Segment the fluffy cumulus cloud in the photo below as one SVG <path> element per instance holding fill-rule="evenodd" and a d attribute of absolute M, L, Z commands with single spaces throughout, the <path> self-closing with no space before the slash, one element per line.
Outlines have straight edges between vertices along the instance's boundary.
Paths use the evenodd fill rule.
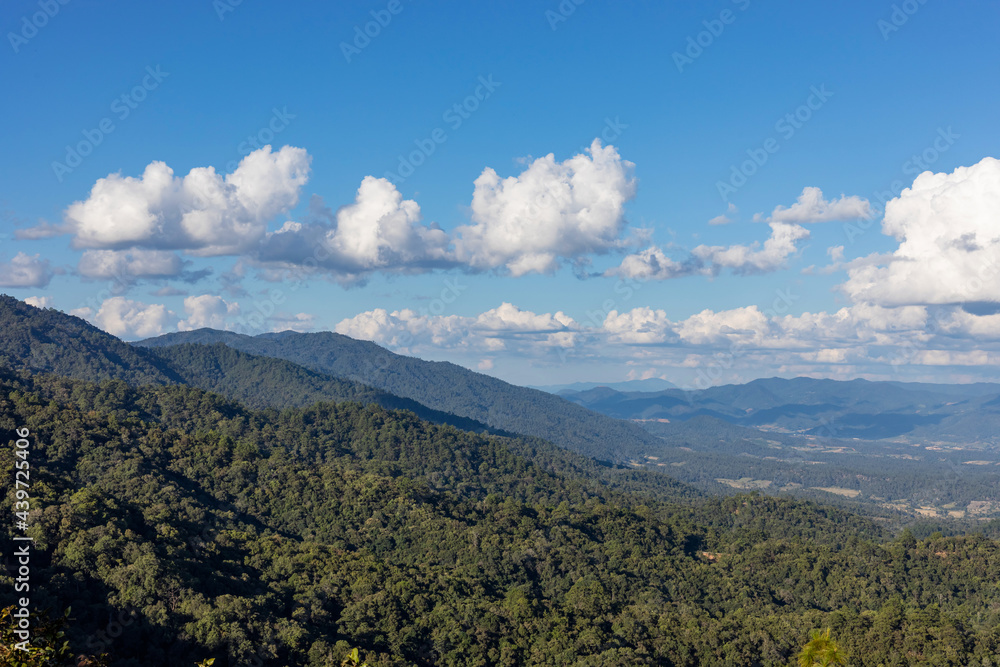
<path fill-rule="evenodd" d="M 375 270 L 398 271 L 415 271 L 454 265 L 449 246 L 452 240 L 437 225 L 422 225 L 420 207 L 415 201 L 405 200 L 393 184 L 385 179 L 368 176 L 362 181 L 353 203 L 343 207 L 334 214 L 316 197 L 311 203 L 311 219 L 304 223 L 287 221 L 279 231 L 268 233 L 255 257 L 264 267 L 320 269 L 350 280 Z"/>
<path fill-rule="evenodd" d="M 87 309 L 71 313 L 89 318 L 96 326 L 113 335 L 128 339 L 145 338 L 160 335 L 175 325 L 178 319 L 176 315 L 162 304 L 147 304 L 122 297 L 113 297 L 104 301 L 96 313 L 92 313 Z"/>
<path fill-rule="evenodd" d="M 297 204 L 300 190 L 308 179 L 310 158 L 304 149 L 286 146 L 275 152 L 266 146 L 245 157 L 233 173 L 222 176 L 212 167 L 194 168 L 185 177 L 179 177 L 163 162 L 151 162 L 139 178 L 112 174 L 97 181 L 87 198 L 68 207 L 64 215 L 66 226 L 74 236 L 74 246 L 81 248 L 104 249 L 142 248 L 149 249 L 183 249 L 198 255 L 241 254 L 261 240 L 269 220 Z"/>
<path fill-rule="evenodd" d="M 600 254 L 623 246 L 622 233 L 625 226 L 624 206 L 636 193 L 636 181 L 632 174 L 634 165 L 620 157 L 614 146 L 602 147 L 600 140 L 595 140 L 586 155 L 580 154 L 558 163 L 552 154 L 536 159 L 517 177 L 502 178 L 490 167 L 476 179 L 471 210 L 472 224 L 456 229 L 456 257 L 476 269 L 485 270 L 504 267 L 515 277 L 530 273 L 552 273 L 563 260 L 578 261 L 589 254 Z"/>
<path fill-rule="evenodd" d="M 22 232 L 26 239 L 71 234 L 74 247 L 85 251 L 78 263 L 78 275 L 95 279 L 116 279 L 125 287 L 144 279 L 182 279 L 193 283 L 211 271 L 187 272 L 185 256 L 237 256 L 267 279 L 286 279 L 290 271 L 304 279 L 323 274 L 346 284 L 362 282 L 371 272 L 414 273 L 453 268 L 476 271 L 503 270 L 515 276 L 554 272 L 564 260 L 583 267 L 592 256 L 632 244 L 622 237 L 625 227 L 624 206 L 636 193 L 633 165 L 621 158 L 615 148 L 595 140 L 586 152 L 557 163 L 552 154 L 529 163 L 520 175 L 503 179 L 490 167 L 475 181 L 469 223 L 448 234 L 435 223 L 424 223 L 418 202 L 406 199 L 386 178 L 364 177 L 352 202 L 334 211 L 315 195 L 309 213 L 303 220 L 289 220 L 276 229 L 268 224 L 296 206 L 309 175 L 311 158 L 304 149 L 286 146 L 274 151 L 269 145 L 246 156 L 232 173 L 220 174 L 212 167 L 197 167 L 181 177 L 162 161 L 151 162 L 139 176 L 112 174 L 97 180 L 86 198 L 67 207 L 60 225 L 45 224 Z M 8 283 L 24 283 L 27 279 L 9 269 L 0 274 Z"/>
<path fill-rule="evenodd" d="M 678 338 L 673 325 L 663 310 L 654 310 L 648 307 L 641 307 L 624 312 L 613 310 L 608 313 L 602 325 L 603 331 L 607 334 L 609 343 L 637 344 L 661 344 Z"/>
<path fill-rule="evenodd" d="M 893 254 L 882 261 L 852 268 L 842 289 L 854 300 L 889 306 L 913 304 L 965 304 L 972 309 L 983 304 L 1000 304 L 1000 159 L 986 158 L 972 167 L 960 167 L 950 174 L 923 172 L 896 198 L 887 203 L 882 228 L 883 233 L 895 238 L 900 244 Z"/>
<path fill-rule="evenodd" d="M 788 207 L 778 206 L 772 211 L 769 221 L 799 224 L 852 220 L 871 217 L 874 212 L 868 200 L 857 196 L 847 196 L 843 195 L 838 199 L 826 200 L 820 188 L 816 187 L 805 187 L 795 203 Z"/>
<path fill-rule="evenodd" d="M 622 236 L 625 227 L 624 204 L 635 195 L 636 182 L 631 173 L 634 165 L 622 159 L 615 148 L 595 141 L 587 152 L 557 163 L 552 155 L 532 161 L 520 175 L 503 179 L 489 167 L 476 179 L 471 208 L 471 224 L 459 227 L 450 235 L 434 223 L 423 225 L 420 207 L 415 201 L 405 199 L 390 181 L 370 176 L 363 180 L 353 203 L 333 212 L 317 199 L 312 204 L 309 219 L 304 222 L 287 221 L 281 229 L 267 234 L 255 255 L 256 262 L 274 277 L 284 277 L 284 270 L 322 271 L 349 283 L 373 271 L 416 272 L 460 266 L 477 271 L 504 269 L 514 276 L 555 271 L 562 261 L 586 262 L 588 257 L 627 245 Z"/>
<path fill-rule="evenodd" d="M 21 288 L 37 288 L 46 287 L 51 281 L 53 274 L 48 260 L 41 258 L 39 254 L 29 255 L 19 251 L 9 262 L 0 261 L 0 287 Z"/>
<path fill-rule="evenodd" d="M 717 312 L 706 309 L 678 323 L 676 328 L 677 334 L 682 342 L 695 345 L 714 344 L 725 342 L 738 342 L 745 345 L 750 344 L 761 345 L 770 330 L 770 324 L 766 315 L 755 306 L 751 306 Z"/>
<path fill-rule="evenodd" d="M 678 259 L 671 258 L 659 246 L 653 246 L 625 257 L 619 266 L 608 271 L 605 275 L 615 275 L 638 280 L 664 280 L 695 274 L 716 275 L 725 268 L 738 275 L 757 274 L 771 272 L 785 267 L 789 258 L 799 250 L 798 242 L 809 237 L 809 231 L 798 225 L 772 222 L 770 236 L 762 244 L 757 242 L 747 245 L 714 246 L 700 245 Z"/>
<path fill-rule="evenodd" d="M 219 296 L 207 295 L 191 296 L 184 299 L 184 309 L 187 317 L 176 324 L 179 331 L 184 331 L 204 328 L 223 329 L 227 328 L 229 318 L 238 315 L 240 311 L 239 304 L 227 302 Z"/>

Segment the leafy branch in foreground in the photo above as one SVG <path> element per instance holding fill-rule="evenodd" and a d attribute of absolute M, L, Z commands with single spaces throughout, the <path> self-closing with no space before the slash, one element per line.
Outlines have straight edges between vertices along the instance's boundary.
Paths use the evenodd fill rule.
<path fill-rule="evenodd" d="M 847 665 L 846 660 L 835 641 L 831 637 L 831 631 L 828 627 L 825 631 L 814 630 L 811 635 L 811 639 L 805 646 L 799 656 L 799 667 L 832 667 L 836 665 Z"/>

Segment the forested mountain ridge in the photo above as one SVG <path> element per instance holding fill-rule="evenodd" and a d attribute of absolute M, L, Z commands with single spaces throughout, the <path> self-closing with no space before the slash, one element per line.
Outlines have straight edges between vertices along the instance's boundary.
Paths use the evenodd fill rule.
<path fill-rule="evenodd" d="M 402 398 L 349 380 L 339 380 L 279 359 L 253 356 L 219 344 L 212 346 L 180 346 L 175 349 L 150 349 L 129 345 L 78 318 L 53 310 L 39 309 L 0 294 L 0 364 L 34 373 L 48 373 L 87 380 L 120 379 L 137 386 L 148 384 L 184 384 L 214 391 L 254 407 L 285 407 L 302 406 L 322 400 L 373 402 L 390 409 L 405 409 L 435 423 L 449 423 L 459 428 L 475 431 L 489 430 L 487 426 L 474 420 L 431 409 L 414 400 Z"/>
<path fill-rule="evenodd" d="M 81 319 L 50 309 L 36 308 L 7 295 L 0 294 L 0 362 L 12 367 L 19 367 L 35 373 L 44 372 L 90 380 L 121 379 L 135 384 L 179 382 L 179 378 L 154 354 L 121 341 Z"/>
<path fill-rule="evenodd" d="M 14 438 L 13 428 L 30 429 L 35 506 L 30 533 L 36 540 L 36 603 L 60 610 L 71 604 L 75 619 L 67 638 L 80 650 L 108 652 L 115 666 L 188 665 L 211 656 L 217 664 L 337 665 L 352 645 L 373 665 L 735 665 L 788 666 L 813 628 L 830 627 L 853 665 L 987 665 L 1000 658 L 1000 590 L 989 584 L 1000 567 L 1000 545 L 981 536 L 881 541 L 881 530 L 865 519 L 798 501 L 748 496 L 681 504 L 657 502 L 613 491 L 572 473 L 549 472 L 510 448 L 516 440 L 467 433 L 371 405 L 321 403 L 305 408 L 254 410 L 198 389 L 177 385 L 135 388 L 117 380 L 96 384 L 50 376 L 24 377 L 0 369 L 0 439 Z M 131 610 L 135 620 L 113 638 L 98 634 L 110 618 Z M 13 451 L 0 452 L 1 474 L 12 475 Z M 13 588 L 6 584 L 0 604 L 8 604 Z"/>
<path fill-rule="evenodd" d="M 464 430 L 479 432 L 491 430 L 485 425 L 473 420 L 431 409 L 413 400 L 400 397 L 353 381 L 336 379 L 281 359 L 252 355 L 218 343 L 213 345 L 186 344 L 150 350 L 154 356 L 161 360 L 184 384 L 215 392 L 254 408 L 277 407 L 304 407 L 320 401 L 352 401 L 364 404 L 375 403 L 388 409 L 409 410 L 422 419 L 440 424 L 447 423 Z"/>
<path fill-rule="evenodd" d="M 255 336 L 205 329 L 175 333 L 139 342 L 137 346 L 157 348 L 184 343 L 220 343 L 252 354 L 283 359 L 334 377 L 348 379 L 417 401 L 433 409 L 469 418 L 506 431 L 543 438 L 590 457 L 622 461 L 643 456 L 662 444 L 659 439 L 633 424 L 606 417 L 542 391 L 516 386 L 447 362 L 432 362 L 395 354 L 372 343 L 329 332 L 303 334 L 291 332 Z"/>

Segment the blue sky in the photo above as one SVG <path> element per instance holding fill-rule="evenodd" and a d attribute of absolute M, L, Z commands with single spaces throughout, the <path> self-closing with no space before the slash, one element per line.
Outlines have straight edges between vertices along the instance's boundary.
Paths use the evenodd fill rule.
<path fill-rule="evenodd" d="M 200 325 L 244 331 L 335 330 L 425 358 L 446 359 L 523 384 L 664 377 L 689 387 L 775 375 L 942 380 L 1000 379 L 1000 322 L 994 264 L 1000 260 L 996 108 L 1000 108 L 1000 7 L 989 1 L 770 3 L 748 0 L 702 3 L 598 2 L 419 3 L 408 0 L 350 3 L 195 1 L 151 3 L 7 1 L 0 8 L 0 69 L 10 104 L 3 105 L 4 158 L 0 164 L 0 291 L 82 316 L 127 340 Z"/>

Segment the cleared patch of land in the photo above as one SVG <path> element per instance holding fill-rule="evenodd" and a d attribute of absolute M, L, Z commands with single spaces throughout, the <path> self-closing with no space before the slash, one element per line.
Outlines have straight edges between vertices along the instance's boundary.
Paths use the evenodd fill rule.
<path fill-rule="evenodd" d="M 861 492 L 858 490 L 842 488 L 843 487 L 809 487 L 813 489 L 820 490 L 850 498 L 854 498 L 860 495 Z"/>

